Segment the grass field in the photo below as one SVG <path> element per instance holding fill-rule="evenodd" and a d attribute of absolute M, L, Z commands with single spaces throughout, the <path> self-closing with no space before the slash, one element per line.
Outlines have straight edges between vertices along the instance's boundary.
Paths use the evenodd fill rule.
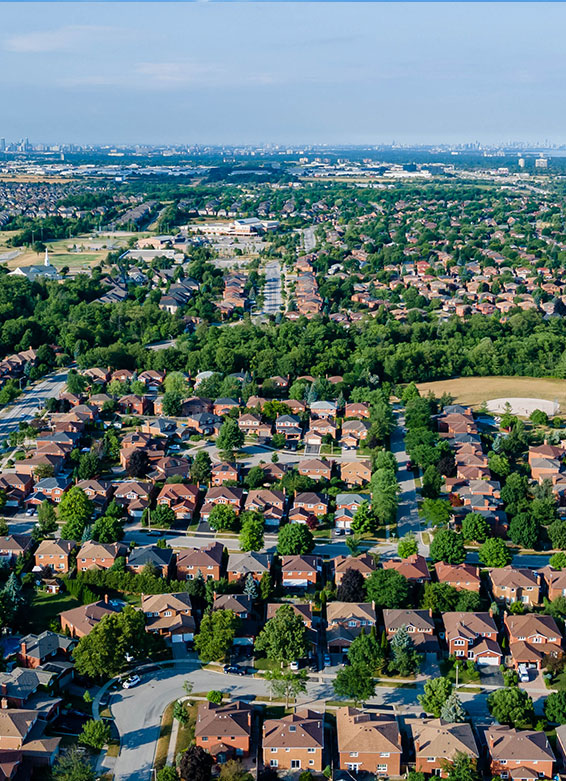
<path fill-rule="evenodd" d="M 112 247 L 116 248 L 125 249 L 129 238 L 134 234 L 126 232 L 111 234 L 105 234 L 94 236 L 87 234 L 75 237 L 46 242 L 49 252 L 50 263 L 58 268 L 67 266 L 72 270 L 79 270 L 92 267 L 104 260 Z M 6 253 L 19 252 L 18 256 L 2 263 L 9 269 L 31 265 L 42 265 L 44 258 L 43 254 L 39 254 L 26 247 L 17 248 L 8 246 L 7 242 L 18 231 L 0 231 L 0 256 Z M 146 234 L 136 234 L 139 238 Z"/>
<path fill-rule="evenodd" d="M 69 594 L 51 594 L 44 592 L 37 592 L 30 609 L 27 617 L 32 631 L 40 632 L 48 628 L 51 620 L 57 617 L 62 612 L 80 606 L 81 603 Z"/>
<path fill-rule="evenodd" d="M 421 393 L 425 394 L 430 391 L 438 397 L 447 392 L 453 397 L 455 402 L 478 407 L 486 400 L 508 397 L 541 398 L 551 401 L 557 400 L 562 410 L 566 410 L 566 380 L 545 378 L 515 377 L 462 377 L 454 379 L 431 382 L 419 383 L 418 387 Z"/>

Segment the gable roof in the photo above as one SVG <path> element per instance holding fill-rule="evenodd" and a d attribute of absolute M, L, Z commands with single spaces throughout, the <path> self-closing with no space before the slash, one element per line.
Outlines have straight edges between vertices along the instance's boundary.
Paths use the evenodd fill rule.
<path fill-rule="evenodd" d="M 336 713 L 336 721 L 339 752 L 386 753 L 401 753 L 402 749 L 399 727 L 395 719 L 385 715 L 373 712 L 367 713 L 352 707 L 344 707 L 338 709 Z"/>
<path fill-rule="evenodd" d="M 466 723 L 448 723 L 440 719 L 424 719 L 411 722 L 411 729 L 417 757 L 422 756 L 441 758 L 452 758 L 457 751 L 477 759 L 479 754 L 475 739 L 470 725 Z"/>

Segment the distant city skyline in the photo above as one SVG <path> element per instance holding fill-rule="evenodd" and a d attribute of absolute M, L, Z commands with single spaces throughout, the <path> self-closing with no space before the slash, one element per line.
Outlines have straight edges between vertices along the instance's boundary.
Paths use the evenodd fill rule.
<path fill-rule="evenodd" d="M 566 144 L 566 105 L 563 82 L 566 59 L 563 37 L 566 7 L 559 3 L 65 3 L 4 3 L 0 42 L 0 136 L 12 141 L 27 136 L 34 143 L 117 144 L 303 145 L 454 144 L 479 142 L 484 145 L 499 145 L 515 139 L 526 139 L 525 144 Z"/>

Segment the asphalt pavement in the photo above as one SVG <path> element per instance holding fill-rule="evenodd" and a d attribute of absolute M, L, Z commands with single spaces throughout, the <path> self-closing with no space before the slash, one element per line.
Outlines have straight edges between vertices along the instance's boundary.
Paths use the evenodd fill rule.
<path fill-rule="evenodd" d="M 263 312 L 266 314 L 275 314 L 281 311 L 283 301 L 282 300 L 281 267 L 280 262 L 276 260 L 267 264 L 265 270 L 265 284 L 263 289 L 264 301 Z"/>
<path fill-rule="evenodd" d="M 12 431 L 17 430 L 21 422 L 31 421 L 44 405 L 46 400 L 51 397 L 57 398 L 65 386 L 68 370 L 60 369 L 47 376 L 41 381 L 33 386 L 26 388 L 18 398 L 8 407 L 0 411 L 0 440 L 6 439 Z"/>

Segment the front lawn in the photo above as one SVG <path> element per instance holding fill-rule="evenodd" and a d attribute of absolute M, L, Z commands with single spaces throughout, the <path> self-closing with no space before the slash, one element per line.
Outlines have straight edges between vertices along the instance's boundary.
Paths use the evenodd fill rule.
<path fill-rule="evenodd" d="M 459 662 L 458 680 L 458 684 L 466 684 L 479 682 L 480 678 L 480 674 L 478 670 L 470 664 L 469 668 L 466 660 Z M 456 683 L 456 667 L 453 659 L 445 659 L 440 662 L 440 666 L 441 674 L 449 679 L 452 683 Z"/>
<path fill-rule="evenodd" d="M 52 594 L 42 591 L 38 591 L 35 596 L 28 612 L 27 618 L 29 625 L 31 631 L 40 632 L 48 629 L 52 620 L 58 618 L 60 613 L 80 606 L 81 602 L 67 593 Z"/>

